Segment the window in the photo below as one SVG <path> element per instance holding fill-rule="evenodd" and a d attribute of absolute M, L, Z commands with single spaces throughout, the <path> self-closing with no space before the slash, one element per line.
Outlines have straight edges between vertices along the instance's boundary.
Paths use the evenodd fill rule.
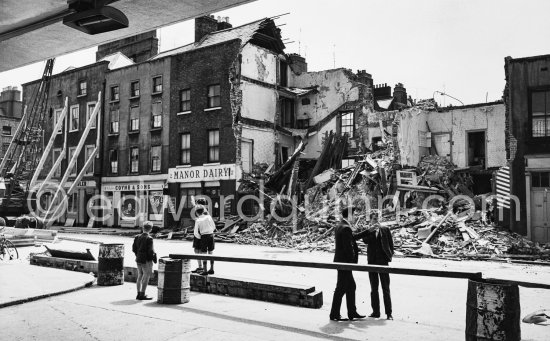
<path fill-rule="evenodd" d="M 280 119 L 281 125 L 285 127 L 294 128 L 295 113 L 294 110 L 294 101 L 290 99 L 284 98 L 280 101 L 280 108 L 281 114 Z"/>
<path fill-rule="evenodd" d="M 193 207 L 194 205 L 194 198 L 199 195 L 201 195 L 201 188 L 180 188 L 181 199 L 183 202 L 183 208 L 189 209 Z"/>
<path fill-rule="evenodd" d="M 70 107 L 70 131 L 78 131 L 79 127 L 79 106 L 77 105 Z"/>
<path fill-rule="evenodd" d="M 550 90 L 545 90 L 543 91 L 535 91 L 531 92 L 531 103 L 532 137 L 550 137 Z"/>
<path fill-rule="evenodd" d="M 87 145 L 85 148 L 85 162 L 87 162 L 89 158 L 92 154 L 95 148 L 95 145 Z M 86 171 L 86 175 L 90 175 L 94 173 L 95 165 L 95 157 L 91 164 Z"/>
<path fill-rule="evenodd" d="M 354 113 L 352 112 L 343 112 L 345 113 L 341 113 L 340 119 L 341 127 L 341 134 L 342 136 L 346 134 L 347 133 L 350 138 L 353 137 L 354 133 Z"/>
<path fill-rule="evenodd" d="M 88 103 L 87 104 L 86 119 L 86 123 L 87 125 L 90 118 L 91 117 L 96 104 L 96 102 L 90 102 Z M 96 128 L 97 124 L 97 119 L 99 115 L 99 111 L 97 115 L 96 114 L 96 118 L 92 123 L 91 128 L 94 129 Z"/>
<path fill-rule="evenodd" d="M 54 112 L 54 128 L 55 126 L 59 120 L 61 116 L 63 110 L 61 109 L 56 109 Z M 64 130 L 64 124 L 62 124 L 57 132 L 60 133 Z"/>
<path fill-rule="evenodd" d="M 138 131 L 139 129 L 139 106 L 132 106 L 130 109 L 130 131 Z"/>
<path fill-rule="evenodd" d="M 118 172 L 118 151 L 114 149 L 111 149 L 109 152 L 109 156 L 110 172 L 113 174 L 117 174 Z"/>
<path fill-rule="evenodd" d="M 304 98 L 301 100 L 301 104 L 304 105 L 309 105 L 310 103 L 310 99 L 308 98 Z"/>
<path fill-rule="evenodd" d="M 280 63 L 279 84 L 282 86 L 286 87 L 288 84 L 288 65 L 286 62 L 281 60 Z"/>
<path fill-rule="evenodd" d="M 160 102 L 156 102 L 152 103 L 152 127 L 155 128 L 160 128 L 162 124 L 162 102 L 158 101 Z"/>
<path fill-rule="evenodd" d="M 111 108 L 109 117 L 110 119 L 110 128 L 109 132 L 112 134 L 118 134 L 119 132 L 119 110 L 117 109 L 112 109 Z"/>
<path fill-rule="evenodd" d="M 181 144 L 181 148 L 180 146 L 181 153 L 180 164 L 190 164 L 190 134 L 188 133 L 183 133 L 180 138 Z"/>
<path fill-rule="evenodd" d="M 305 129 L 309 128 L 309 119 L 297 119 L 297 128 L 300 129 Z"/>
<path fill-rule="evenodd" d="M 76 151 L 76 147 L 70 147 L 69 150 L 68 162 L 70 163 Z M 70 172 L 70 176 L 76 176 L 77 174 L 78 168 L 78 164 L 77 159 L 73 167 Z"/>
<path fill-rule="evenodd" d="M 533 172 L 532 175 L 532 187 L 535 187 L 546 188 L 550 187 L 550 172 Z"/>
<path fill-rule="evenodd" d="M 219 160 L 219 130 L 212 130 L 208 131 L 209 136 L 208 143 L 208 162 L 218 162 Z"/>
<path fill-rule="evenodd" d="M 110 101 L 119 101 L 119 86 L 111 86 L 110 91 Z"/>
<path fill-rule="evenodd" d="M 181 91 L 180 92 L 180 112 L 187 112 L 191 111 L 190 91 L 190 89 L 186 89 Z"/>
<path fill-rule="evenodd" d="M 208 87 L 208 100 L 207 107 L 210 108 L 220 107 L 220 86 L 219 84 L 217 85 L 212 85 Z"/>
<path fill-rule="evenodd" d="M 152 146 L 151 149 L 151 171 L 153 172 L 157 172 L 161 171 L 161 146 Z"/>
<path fill-rule="evenodd" d="M 53 166 L 61 154 L 62 149 L 53 149 L 52 152 L 52 169 L 53 167 Z M 61 177 L 61 167 L 58 167 L 55 171 L 53 175 L 55 177 Z"/>
<path fill-rule="evenodd" d="M 12 135 L 12 127 L 10 126 L 3 126 L 2 133 L 4 135 Z"/>
<path fill-rule="evenodd" d="M 133 81 L 135 82 L 131 82 L 130 87 L 130 97 L 138 97 L 140 94 L 140 86 L 139 81 Z"/>
<path fill-rule="evenodd" d="M 87 94 L 87 85 L 86 81 L 81 81 L 79 82 L 78 91 L 78 96 L 83 96 Z"/>
<path fill-rule="evenodd" d="M 68 201 L 67 212 L 71 213 L 75 213 L 77 212 L 78 198 L 78 192 L 76 192 L 67 197 L 69 198 L 66 200 Z"/>
<path fill-rule="evenodd" d="M 134 147 L 130 148 L 130 172 L 133 173 L 138 173 L 139 171 L 139 148 L 137 147 Z"/>
<path fill-rule="evenodd" d="M 153 93 L 158 93 L 162 92 L 162 76 L 158 76 L 153 78 Z"/>

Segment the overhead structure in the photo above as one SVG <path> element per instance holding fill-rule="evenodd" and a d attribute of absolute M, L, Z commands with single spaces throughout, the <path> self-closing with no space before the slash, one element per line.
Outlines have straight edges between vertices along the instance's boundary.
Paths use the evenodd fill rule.
<path fill-rule="evenodd" d="M 36 0 L 3 0 L 0 9 L 0 72 L 106 43 L 153 30 L 158 28 L 204 15 L 213 13 L 256 0 L 88 0 L 46 0 L 37 2 Z M 109 28 L 114 30 L 107 32 Z"/>

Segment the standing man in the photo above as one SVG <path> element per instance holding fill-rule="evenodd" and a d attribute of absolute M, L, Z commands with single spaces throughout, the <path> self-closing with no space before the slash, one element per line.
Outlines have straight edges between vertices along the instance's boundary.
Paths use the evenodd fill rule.
<path fill-rule="evenodd" d="M 211 216 L 209 215 L 207 210 L 202 205 L 198 205 L 196 209 L 196 213 L 198 216 L 195 222 L 194 234 L 196 238 L 200 239 L 200 250 L 202 254 L 212 254 L 215 246 L 214 237 L 214 232 L 216 228 L 215 224 Z M 210 270 L 207 271 L 207 262 L 206 259 L 203 263 L 203 271 L 198 274 L 203 275 L 214 274 L 214 261 L 210 261 Z"/>
<path fill-rule="evenodd" d="M 356 309 L 355 300 L 355 295 L 356 285 L 353 276 L 352 271 L 344 270 L 337 270 L 337 282 L 333 297 L 331 310 L 329 318 L 333 321 L 341 321 L 352 320 L 355 318 L 364 318 L 365 316 L 358 313 Z M 350 220 L 353 224 L 353 216 L 348 221 L 348 214 L 351 208 L 347 206 L 341 213 L 343 220 L 335 227 L 335 251 L 334 262 L 347 263 L 358 263 L 358 247 L 352 233 Z M 342 318 L 340 314 L 340 310 L 342 299 L 345 294 L 346 300 L 348 319 Z"/>
<path fill-rule="evenodd" d="M 137 287 L 137 294 L 136 299 L 141 300 L 151 300 L 152 298 L 145 295 L 147 285 L 152 274 L 153 262 L 157 262 L 156 256 L 153 245 L 153 239 L 150 235 L 153 225 L 151 221 L 146 221 L 143 226 L 143 233 L 135 237 L 133 244 L 132 249 L 136 256 L 137 270 L 138 275 L 136 283 Z"/>
<path fill-rule="evenodd" d="M 378 213 L 374 212 L 370 214 L 370 225 L 368 229 L 360 233 L 355 235 L 355 239 L 362 239 L 367 246 L 367 256 L 368 264 L 377 265 L 387 265 L 391 262 L 394 252 L 394 246 L 391 231 L 386 227 L 381 226 L 378 221 Z M 388 320 L 393 320 L 392 313 L 392 308 L 390 292 L 390 278 L 388 273 L 369 272 L 369 277 L 371 288 L 371 305 L 374 312 L 368 317 L 379 318 L 380 316 L 379 282 L 382 288 L 385 312 Z"/>

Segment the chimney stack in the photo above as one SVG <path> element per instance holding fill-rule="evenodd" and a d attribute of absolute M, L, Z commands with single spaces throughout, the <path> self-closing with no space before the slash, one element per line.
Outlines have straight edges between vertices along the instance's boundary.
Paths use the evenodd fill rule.
<path fill-rule="evenodd" d="M 208 34 L 218 30 L 218 21 L 212 16 L 207 15 L 195 18 L 195 42 L 199 41 Z"/>
<path fill-rule="evenodd" d="M 402 83 L 397 83 L 394 88 L 393 95 L 394 101 L 402 104 L 407 105 L 407 98 L 406 87 L 405 89 Z"/>
<path fill-rule="evenodd" d="M 298 54 L 294 53 L 291 53 L 287 55 L 287 56 L 289 64 L 293 72 L 299 74 L 307 72 L 307 63 L 305 58 Z"/>

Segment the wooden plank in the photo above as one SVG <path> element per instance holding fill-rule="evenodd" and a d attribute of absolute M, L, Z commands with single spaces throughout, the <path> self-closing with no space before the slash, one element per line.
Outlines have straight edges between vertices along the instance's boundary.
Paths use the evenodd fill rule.
<path fill-rule="evenodd" d="M 425 276 L 433 277 L 456 278 L 481 279 L 483 275 L 479 272 L 458 271 L 446 270 L 439 270 L 412 268 L 406 268 L 389 266 L 373 265 L 362 265 L 346 263 L 329 263 L 317 262 L 295 261 L 267 259 L 221 256 L 201 254 L 170 254 L 169 257 L 175 259 L 192 259 L 220 261 L 238 263 L 259 264 L 310 268 L 340 270 L 386 273 L 406 275 Z"/>

